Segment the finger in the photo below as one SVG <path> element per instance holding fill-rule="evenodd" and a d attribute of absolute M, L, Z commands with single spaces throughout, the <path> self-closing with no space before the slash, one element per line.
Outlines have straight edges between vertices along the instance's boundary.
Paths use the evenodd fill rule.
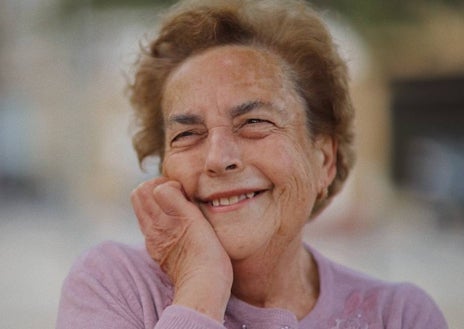
<path fill-rule="evenodd" d="M 139 194 L 133 193 L 131 197 L 131 200 L 134 212 L 138 221 L 139 227 L 143 234 L 146 235 L 151 229 L 152 222 L 158 217 L 161 212 L 160 208 L 156 204 L 153 199 L 148 201 Z"/>
<path fill-rule="evenodd" d="M 141 210 L 145 209 L 146 212 L 156 215 L 158 208 L 152 194 L 154 188 L 168 181 L 166 177 L 158 177 L 151 180 L 142 183 L 133 190 L 131 194 L 131 201 L 134 209 L 137 215 Z"/>
<path fill-rule="evenodd" d="M 166 215 L 174 217 L 183 218 L 187 217 L 197 210 L 200 211 L 192 203 L 188 201 L 184 194 L 182 186 L 179 182 L 174 181 L 170 181 L 163 184 L 157 186 L 153 191 L 153 195 L 156 202 L 161 209 Z"/>
<path fill-rule="evenodd" d="M 134 200 L 134 207 L 139 224 L 140 229 L 145 238 L 146 247 L 152 257 L 162 265 L 164 263 L 165 259 L 177 243 L 185 231 L 186 227 L 179 221 L 170 216 L 167 216 L 158 206 L 157 210 L 158 214 L 154 215 L 152 210 L 149 214 L 145 209 L 145 207 L 140 204 L 140 200 L 137 196 Z"/>
<path fill-rule="evenodd" d="M 148 198 L 148 197 L 152 198 L 152 192 L 156 187 L 169 181 L 166 177 L 157 177 L 153 179 L 146 181 L 142 183 L 134 189 L 133 193 L 136 193 L 140 195 L 143 195 Z"/>
<path fill-rule="evenodd" d="M 174 189 L 177 198 L 183 198 L 182 189 L 181 184 L 175 181 L 169 181 L 165 178 L 158 178 L 139 185 L 132 193 L 131 200 L 135 214 L 138 220 L 140 229 L 144 235 L 150 235 L 154 228 L 158 228 L 170 229 L 179 224 L 178 221 L 172 219 L 180 218 L 181 213 L 166 209 L 162 209 L 159 204 L 154 195 L 155 192 L 150 188 L 154 187 L 163 194 L 165 189 Z M 180 208 L 188 208 L 188 205 L 179 205 Z M 189 203 L 184 199 L 184 203 Z"/>

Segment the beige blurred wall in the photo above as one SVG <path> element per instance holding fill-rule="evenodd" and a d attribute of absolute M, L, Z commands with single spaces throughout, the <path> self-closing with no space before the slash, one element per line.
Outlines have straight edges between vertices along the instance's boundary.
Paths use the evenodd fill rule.
<path fill-rule="evenodd" d="M 367 67 L 352 83 L 353 100 L 356 108 L 356 131 L 357 161 L 350 184 L 344 193 L 351 194 L 345 197 L 353 202 L 346 208 L 352 211 L 348 217 L 346 211 L 341 212 L 341 217 L 332 221 L 345 228 L 358 224 L 368 226 L 382 219 L 398 202 L 403 195 L 393 183 L 391 176 L 391 154 L 392 150 L 391 139 L 391 95 L 390 84 L 392 80 L 406 78 L 437 77 L 451 75 L 464 74 L 464 17 L 464 13 L 451 11 L 443 6 L 423 10 L 417 24 L 394 25 L 379 31 L 375 39 L 364 38 L 363 43 L 367 53 Z"/>

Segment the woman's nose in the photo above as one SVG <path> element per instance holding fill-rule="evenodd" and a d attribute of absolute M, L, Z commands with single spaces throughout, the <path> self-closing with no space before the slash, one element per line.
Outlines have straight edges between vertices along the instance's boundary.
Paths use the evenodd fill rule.
<path fill-rule="evenodd" d="M 234 137 L 233 133 L 223 126 L 210 130 L 208 138 L 208 146 L 205 161 L 205 170 L 207 174 L 212 176 L 225 174 L 231 172 L 239 171 L 242 167 L 241 152 L 240 147 Z"/>

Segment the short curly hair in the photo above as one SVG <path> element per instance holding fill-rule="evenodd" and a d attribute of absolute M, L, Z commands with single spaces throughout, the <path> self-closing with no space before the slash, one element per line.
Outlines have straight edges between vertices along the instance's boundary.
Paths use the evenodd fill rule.
<path fill-rule="evenodd" d="M 136 124 L 138 129 L 133 138 L 133 142 L 140 164 L 147 156 L 158 155 L 163 160 L 165 139 L 163 112 L 161 108 L 164 86 L 171 72 L 188 58 L 209 48 L 227 45 L 240 45 L 264 48 L 272 52 L 282 59 L 292 70 L 297 91 L 305 102 L 310 136 L 329 135 L 338 143 L 336 177 L 329 187 L 328 196 L 325 200 L 316 203 L 313 214 L 321 211 L 341 188 L 354 164 L 353 137 L 353 127 L 354 113 L 348 86 L 348 77 L 346 65 L 340 56 L 327 28 L 316 12 L 303 1 L 293 0 L 192 0 L 181 2 L 170 9 L 166 14 L 158 35 L 142 53 L 136 65 L 135 79 L 130 87 L 131 101 L 135 111 Z"/>

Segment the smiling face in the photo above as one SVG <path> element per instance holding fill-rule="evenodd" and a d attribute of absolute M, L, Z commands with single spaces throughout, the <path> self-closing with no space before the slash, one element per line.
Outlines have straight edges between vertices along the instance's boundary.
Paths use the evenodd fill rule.
<path fill-rule="evenodd" d="M 313 142 L 308 133 L 304 106 L 275 56 L 264 51 L 242 46 L 225 46 L 211 49 L 184 62 L 170 77 L 166 84 L 163 102 L 163 111 L 165 122 L 165 152 L 162 167 L 165 176 L 181 183 L 188 198 L 198 206 L 212 226 L 231 259 L 238 260 L 287 246 L 292 241 L 299 243 L 301 230 L 311 213 L 318 191 L 333 178 L 334 174 L 327 164 L 333 150 L 331 142 Z"/>

